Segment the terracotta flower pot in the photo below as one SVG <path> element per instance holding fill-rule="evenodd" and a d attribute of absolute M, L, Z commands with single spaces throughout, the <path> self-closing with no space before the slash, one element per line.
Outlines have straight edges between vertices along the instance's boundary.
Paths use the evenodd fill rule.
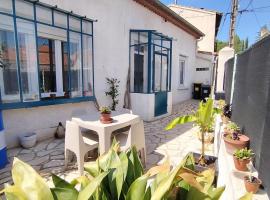
<path fill-rule="evenodd" d="M 112 122 L 111 113 L 101 113 L 100 121 L 103 123 L 108 124 L 106 123 L 111 123 Z"/>
<path fill-rule="evenodd" d="M 239 134 L 238 137 L 239 135 L 239 140 L 234 140 L 230 138 L 229 137 L 229 133 L 224 133 L 223 138 L 225 143 L 226 149 L 229 154 L 232 154 L 236 151 L 234 150 L 239 150 L 245 148 L 249 146 L 249 141 L 250 141 L 249 137 L 245 136 L 247 135 Z"/>
<path fill-rule="evenodd" d="M 250 160 L 251 162 L 251 158 L 249 159 L 238 159 L 234 156 L 233 155 L 234 164 L 236 169 L 240 171 L 248 171 L 247 164 L 249 164 Z"/>
<path fill-rule="evenodd" d="M 252 177 L 252 182 L 250 181 L 248 176 L 245 176 L 244 179 L 245 187 L 247 191 L 247 192 L 251 192 L 255 194 L 258 191 L 260 186 L 262 182 L 261 180 L 253 176 Z"/>

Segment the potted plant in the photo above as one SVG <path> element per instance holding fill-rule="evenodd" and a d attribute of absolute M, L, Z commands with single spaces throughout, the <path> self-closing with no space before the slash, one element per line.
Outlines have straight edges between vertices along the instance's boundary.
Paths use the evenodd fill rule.
<path fill-rule="evenodd" d="M 252 165 L 250 165 L 252 164 L 248 165 L 249 173 L 249 175 L 245 176 L 244 179 L 245 187 L 247 192 L 256 194 L 257 192 L 258 191 L 260 186 L 262 183 L 262 181 L 258 178 L 252 175 Z"/>
<path fill-rule="evenodd" d="M 37 134 L 35 133 L 24 133 L 26 134 L 21 134 L 23 135 L 19 136 L 20 145 L 24 148 L 28 149 L 34 147 L 37 141 Z"/>
<path fill-rule="evenodd" d="M 233 155 L 234 164 L 236 169 L 240 171 L 248 171 L 247 165 L 249 164 L 254 154 L 252 150 L 251 149 L 243 148 L 245 149 L 236 150 L 234 154 Z"/>
<path fill-rule="evenodd" d="M 103 106 L 105 107 L 101 107 L 100 110 L 101 118 L 100 116 L 100 121 L 105 124 L 111 123 L 112 121 L 111 115 L 111 111 L 109 107 Z"/>
<path fill-rule="evenodd" d="M 216 159 L 218 158 L 211 156 L 206 156 L 205 153 L 205 135 L 209 129 L 209 127 L 212 123 L 215 115 L 221 111 L 217 108 L 214 108 L 213 104 L 214 100 L 210 98 L 204 103 L 205 102 L 200 102 L 198 109 L 194 114 L 188 115 L 178 117 L 168 124 L 166 128 L 164 129 L 168 130 L 173 129 L 176 125 L 181 124 L 187 123 L 188 122 L 192 122 L 197 126 L 199 127 L 201 135 L 201 154 L 192 153 L 194 154 L 196 166 L 198 171 L 202 171 L 206 168 L 216 168 Z"/>
<path fill-rule="evenodd" d="M 237 150 L 242 149 L 249 146 L 249 137 L 245 136 L 247 135 L 241 134 L 241 132 L 239 126 L 235 123 L 230 121 L 224 129 L 224 133 L 223 137 L 225 144 L 228 153 L 233 154 L 234 151 Z"/>

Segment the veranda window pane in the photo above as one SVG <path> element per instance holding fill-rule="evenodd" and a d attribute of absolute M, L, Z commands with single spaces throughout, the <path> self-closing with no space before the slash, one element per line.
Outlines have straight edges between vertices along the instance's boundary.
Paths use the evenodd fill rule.
<path fill-rule="evenodd" d="M 16 0 L 15 3 L 16 11 L 16 15 L 22 17 L 30 19 L 33 19 L 34 17 L 34 13 L 33 4 L 22 0 Z"/>
<path fill-rule="evenodd" d="M 81 23 L 79 19 L 74 17 L 69 17 L 69 27 L 71 30 L 80 31 L 81 31 Z"/>
<path fill-rule="evenodd" d="M 70 39 L 69 43 L 70 49 L 70 66 L 71 90 L 71 96 L 73 97 L 77 97 L 82 96 L 82 85 L 81 58 L 81 34 L 73 32 L 70 32 Z"/>
<path fill-rule="evenodd" d="M 37 63 L 36 41 L 34 25 L 32 22 L 20 19 L 17 19 L 18 44 L 19 48 L 19 58 L 21 74 L 21 85 L 23 96 L 23 101 L 32 101 L 39 100 L 39 90 L 37 64 Z"/>
<path fill-rule="evenodd" d="M 92 96 L 93 94 L 92 90 L 93 92 L 92 86 L 93 88 L 92 81 L 92 38 L 91 36 L 83 35 L 83 82 L 84 90 L 83 92 L 84 96 Z"/>
<path fill-rule="evenodd" d="M 0 12 L 2 12 L 12 14 L 13 13 L 12 8 L 12 1 L 10 0 L 0 0 Z"/>
<path fill-rule="evenodd" d="M 45 8 L 46 7 L 37 6 L 36 9 L 37 21 L 43 22 L 48 24 L 52 24 L 52 13 L 51 9 Z"/>
<path fill-rule="evenodd" d="M 13 18 L 8 16 L 2 15 L 0 15 L 0 79 L 1 95 L 2 101 L 3 103 L 18 102 L 20 101 L 19 88 L 17 72 L 16 53 L 15 39 L 13 25 Z"/>
<path fill-rule="evenodd" d="M 67 15 L 60 13 L 56 11 L 54 13 L 54 24 L 57 26 L 64 27 L 62 28 L 67 28 Z"/>
<path fill-rule="evenodd" d="M 92 23 L 87 21 L 84 21 L 83 19 L 82 23 L 82 27 L 83 33 L 92 34 Z"/>

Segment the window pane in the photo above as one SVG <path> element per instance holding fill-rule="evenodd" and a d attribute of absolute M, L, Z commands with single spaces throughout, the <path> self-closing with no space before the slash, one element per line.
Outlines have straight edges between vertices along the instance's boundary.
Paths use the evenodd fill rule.
<path fill-rule="evenodd" d="M 23 100 L 26 101 L 30 101 L 39 100 L 38 74 L 37 67 L 37 59 L 36 44 L 34 24 L 31 22 L 25 20 L 19 19 L 17 19 L 18 42 L 19 50 L 19 58 L 21 74 L 21 84 L 23 96 Z"/>
<path fill-rule="evenodd" d="M 92 90 L 93 85 L 92 84 L 92 37 L 84 35 L 83 36 L 83 82 L 84 90 L 83 92 L 84 96 L 91 96 L 93 95 Z"/>
<path fill-rule="evenodd" d="M 69 17 L 69 27 L 71 30 L 80 31 L 81 31 L 81 23 L 79 19 L 74 17 Z"/>
<path fill-rule="evenodd" d="M 37 20 L 38 21 L 50 24 L 52 24 L 52 13 L 51 9 L 45 8 L 46 7 L 36 6 L 36 10 Z"/>
<path fill-rule="evenodd" d="M 2 12 L 12 14 L 13 13 L 12 8 L 12 1 L 10 0 L 0 0 L 0 12 Z"/>
<path fill-rule="evenodd" d="M 159 54 L 154 54 L 154 58 L 155 60 L 154 65 L 155 69 L 154 67 L 155 73 L 154 71 L 155 75 L 155 91 L 160 91 L 161 89 L 161 55 Z"/>
<path fill-rule="evenodd" d="M 56 11 L 54 11 L 54 24 L 57 26 L 64 27 L 62 28 L 67 28 L 67 15 L 60 13 Z"/>
<path fill-rule="evenodd" d="M 54 57 L 55 59 L 54 42 L 54 41 L 49 39 L 43 38 L 38 38 L 38 45 L 39 63 L 39 67 L 40 73 L 39 71 L 41 92 L 44 93 L 56 92 L 56 71 Z"/>
<path fill-rule="evenodd" d="M 54 40 L 67 41 L 67 31 L 62 29 L 46 25 L 40 24 L 37 25 L 38 36 L 40 37 L 52 39 Z"/>
<path fill-rule="evenodd" d="M 71 73 L 70 71 L 71 85 L 71 96 L 74 97 L 82 96 L 82 82 L 81 63 L 81 34 L 72 32 L 70 32 L 70 44 L 69 42 L 70 50 L 70 67 Z"/>
<path fill-rule="evenodd" d="M 185 62 L 184 61 L 180 61 L 180 84 L 184 84 L 184 72 Z"/>
<path fill-rule="evenodd" d="M 13 25 L 13 18 L 4 15 L 0 15 L 0 80 L 2 103 L 19 102 L 20 100 L 19 89 L 17 73 L 16 52 L 16 48 L 15 43 Z"/>
<path fill-rule="evenodd" d="M 168 57 L 166 56 L 162 56 L 162 71 L 161 84 L 162 82 L 161 89 L 162 91 L 166 91 L 167 89 L 167 75 L 168 61 Z"/>
<path fill-rule="evenodd" d="M 20 0 L 16 0 L 15 2 L 16 10 L 16 15 L 19 16 L 31 19 L 35 18 L 34 17 L 34 15 L 33 4 L 25 1 Z"/>
<path fill-rule="evenodd" d="M 69 96 L 69 80 L 68 76 L 69 77 L 68 60 L 68 44 L 67 42 L 63 42 L 61 43 L 62 47 L 62 63 L 63 67 L 62 65 L 63 81 L 63 90 L 66 95 L 68 94 Z"/>
<path fill-rule="evenodd" d="M 83 19 L 82 24 L 83 33 L 92 34 L 92 23 L 87 21 L 84 21 Z"/>

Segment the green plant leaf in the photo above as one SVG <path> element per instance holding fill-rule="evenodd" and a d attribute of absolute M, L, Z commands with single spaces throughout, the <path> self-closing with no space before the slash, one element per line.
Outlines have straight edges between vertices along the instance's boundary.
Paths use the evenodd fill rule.
<path fill-rule="evenodd" d="M 31 166 L 23 162 L 16 158 L 14 158 L 12 170 L 12 176 L 14 184 L 14 185 L 22 190 L 26 196 L 28 200 L 53 200 L 53 196 L 49 188 L 46 183 L 42 178 Z"/>
<path fill-rule="evenodd" d="M 54 184 L 55 187 L 58 188 L 66 188 L 73 189 L 74 187 L 75 186 L 71 184 L 65 181 L 65 180 L 58 176 L 54 174 L 52 174 L 52 180 Z"/>
<path fill-rule="evenodd" d="M 51 190 L 53 194 L 55 200 L 76 200 L 78 197 L 78 191 L 76 189 L 64 188 L 52 188 Z"/>
<path fill-rule="evenodd" d="M 71 181 L 73 182 L 69 183 L 74 186 L 72 187 L 74 187 L 78 184 L 82 185 L 81 186 L 81 189 L 84 189 L 90 182 L 90 181 L 86 176 L 83 176 L 79 177 Z"/>
<path fill-rule="evenodd" d="M 248 192 L 238 200 L 252 200 L 253 194 L 254 193 L 248 193 Z"/>
<path fill-rule="evenodd" d="M 96 190 L 100 185 L 100 184 L 104 178 L 108 175 L 109 172 L 103 172 L 92 180 L 91 181 L 83 190 L 79 192 L 78 199 L 79 200 L 85 200 L 89 199 L 93 195 Z"/>
<path fill-rule="evenodd" d="M 147 181 L 149 177 L 149 175 L 147 174 L 144 175 L 136 179 L 131 185 L 128 191 L 127 195 L 126 200 L 138 200 L 145 196 L 146 190 Z"/>
<path fill-rule="evenodd" d="M 84 170 L 88 172 L 92 177 L 94 177 L 98 176 L 99 172 L 98 166 L 97 162 L 89 162 L 84 165 Z"/>
<path fill-rule="evenodd" d="M 185 200 L 211 200 L 211 197 L 208 195 L 200 191 L 193 187 L 190 187 L 189 191 L 187 195 L 187 199 Z"/>
<path fill-rule="evenodd" d="M 173 129 L 176 125 L 180 124 L 184 124 L 190 122 L 194 122 L 196 119 L 197 118 L 193 115 L 184 115 L 186 116 L 181 116 L 176 118 L 166 126 L 165 130 L 169 130 Z"/>
<path fill-rule="evenodd" d="M 219 200 L 225 189 L 225 187 L 221 187 L 217 188 L 210 187 L 209 191 L 208 189 L 208 194 L 211 198 L 213 200 Z"/>
<path fill-rule="evenodd" d="M 22 189 L 20 187 L 16 186 L 13 185 L 13 186 L 6 184 L 4 189 L 1 191 L 0 190 L 0 194 L 5 193 L 5 196 L 7 200 L 28 200 L 27 196 L 26 195 Z"/>

